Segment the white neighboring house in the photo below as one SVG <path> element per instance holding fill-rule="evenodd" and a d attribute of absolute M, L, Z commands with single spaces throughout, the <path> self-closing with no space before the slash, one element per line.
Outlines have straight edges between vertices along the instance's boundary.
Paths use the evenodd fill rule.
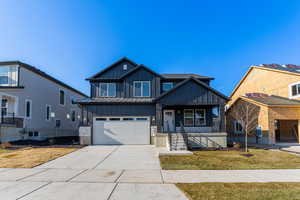
<path fill-rule="evenodd" d="M 71 102 L 75 99 L 87 97 L 86 95 L 49 75 L 30 65 L 17 61 L 9 61 L 7 62 L 0 62 L 0 103 L 1 107 L 0 118 L 0 142 L 13 141 L 23 139 L 36 139 L 40 140 L 53 137 L 78 136 L 78 129 L 81 118 L 81 114 L 78 105 Z"/>

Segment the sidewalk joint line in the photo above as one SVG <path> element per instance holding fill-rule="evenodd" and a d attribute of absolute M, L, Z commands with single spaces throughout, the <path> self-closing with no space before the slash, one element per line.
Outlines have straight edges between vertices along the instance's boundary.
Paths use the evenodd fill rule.
<path fill-rule="evenodd" d="M 25 194 L 20 197 L 17 198 L 16 200 L 17 200 L 21 199 L 30 194 L 37 191 L 38 190 L 39 190 L 44 187 L 47 186 L 53 182 L 48 182 L 42 185 L 30 192 Z"/>
<path fill-rule="evenodd" d="M 102 163 L 111 155 L 121 147 L 119 146 L 117 146 L 114 150 L 109 153 L 106 157 L 95 165 L 96 166 L 91 169 L 94 169 L 100 165 Z"/>
<path fill-rule="evenodd" d="M 20 181 L 24 179 L 29 178 L 29 177 L 37 175 L 44 172 L 48 171 L 50 169 L 44 169 L 40 171 L 32 174 L 24 177 L 22 178 L 16 179 L 16 181 Z M 32 167 L 31 169 L 33 169 Z"/>
<path fill-rule="evenodd" d="M 87 171 L 89 170 L 87 169 L 82 170 L 80 173 L 79 173 L 66 180 L 65 182 L 69 182 L 73 179 L 77 177 Z"/>
<path fill-rule="evenodd" d="M 110 200 L 111 197 L 117 187 L 119 183 L 116 183 L 110 194 L 107 199 L 108 200 Z"/>

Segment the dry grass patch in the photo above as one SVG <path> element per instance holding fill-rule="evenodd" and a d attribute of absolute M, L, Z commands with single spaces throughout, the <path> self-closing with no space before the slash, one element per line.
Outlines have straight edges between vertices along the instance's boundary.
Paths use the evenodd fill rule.
<path fill-rule="evenodd" d="M 182 184 L 175 184 L 192 200 L 253 200 L 300 200 L 300 183 L 204 183 L 186 184 L 180 183 Z"/>
<path fill-rule="evenodd" d="M 11 151 L 9 150 L 0 150 L 0 168 L 31 168 L 62 156 L 72 152 L 78 150 L 78 148 L 24 148 L 26 149 L 16 150 Z"/>
<path fill-rule="evenodd" d="M 250 149 L 250 153 L 254 155 L 250 157 L 242 156 L 243 152 L 235 151 L 201 151 L 193 152 L 193 155 L 177 156 L 160 156 L 161 165 L 163 169 L 172 170 L 196 170 L 200 169 L 207 170 L 227 170 L 250 169 L 300 169 L 300 156 L 294 155 L 284 152 L 275 151 L 258 149 Z"/>

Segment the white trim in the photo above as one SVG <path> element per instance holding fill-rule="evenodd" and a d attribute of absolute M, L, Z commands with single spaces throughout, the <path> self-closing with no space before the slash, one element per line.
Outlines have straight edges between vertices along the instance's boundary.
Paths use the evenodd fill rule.
<path fill-rule="evenodd" d="M 294 83 L 292 83 L 288 85 L 288 88 L 289 92 L 288 92 L 290 100 L 291 99 L 300 98 L 300 94 L 299 94 L 295 96 L 292 95 L 292 86 L 300 84 L 300 81 Z"/>
<path fill-rule="evenodd" d="M 28 99 L 25 99 L 25 114 L 24 112 L 25 116 L 24 114 L 25 118 L 26 119 L 31 119 L 32 117 L 32 100 Z M 28 118 L 27 115 L 27 102 L 30 102 L 30 115 Z"/>
<path fill-rule="evenodd" d="M 18 116 L 18 110 L 19 98 L 20 97 L 9 94 L 1 92 L 0 93 L 0 98 L 1 100 L 2 96 L 7 96 L 11 97 L 15 99 L 15 106 L 14 110 L 15 114 L 15 117 L 21 117 L 23 116 Z"/>
<path fill-rule="evenodd" d="M 50 121 L 51 119 L 51 112 L 52 108 L 51 110 L 51 105 L 47 104 L 46 105 L 46 121 Z M 49 107 L 49 119 L 47 119 L 48 115 L 47 114 L 47 107 Z"/>
<path fill-rule="evenodd" d="M 184 109 L 183 112 L 184 113 L 183 118 L 183 122 L 184 126 L 190 127 L 194 127 L 195 125 L 195 113 L 194 109 Z M 192 118 L 193 120 L 193 124 L 191 125 L 186 125 L 185 122 L 185 117 L 186 119 L 185 115 L 185 111 L 187 111 L 190 110 L 192 111 L 192 117 L 187 117 L 188 119 Z"/>
<path fill-rule="evenodd" d="M 103 83 L 99 83 L 99 90 L 98 88 L 99 92 L 98 90 L 99 94 L 99 97 L 116 97 L 117 93 L 117 87 L 116 83 L 112 82 L 111 83 L 107 82 L 108 83 L 104 82 Z M 115 95 L 113 96 L 109 96 L 109 86 L 110 84 L 114 84 L 115 86 Z M 108 94 L 105 96 L 101 96 L 101 84 L 107 84 L 106 93 Z"/>
<path fill-rule="evenodd" d="M 2 116 L 2 109 L 5 108 L 6 108 L 6 115 L 3 116 L 7 116 L 8 112 L 8 99 L 6 98 L 2 98 L 1 96 L 1 101 L 0 102 L 1 106 L 0 104 L 1 110 L 0 109 L 1 114 L 0 112 L 1 116 Z M 2 105 L 2 101 L 5 100 L 6 100 L 6 106 L 3 107 Z"/>
<path fill-rule="evenodd" d="M 7 75 L 7 84 L 0 84 L 0 86 L 10 86 L 10 81 L 9 81 L 11 74 L 11 69 L 9 65 L 3 65 L 5 66 L 0 66 L 2 68 L 6 68 L 4 67 L 8 68 Z"/>
<path fill-rule="evenodd" d="M 151 81 L 133 81 L 133 93 L 134 97 L 151 97 Z M 143 82 L 148 82 L 149 84 L 149 95 L 147 96 L 143 96 Z M 139 82 L 141 83 L 141 96 L 136 96 L 135 91 L 135 83 L 136 83 Z"/>
<path fill-rule="evenodd" d="M 64 89 L 59 88 L 59 96 L 58 94 L 59 98 L 59 105 L 64 106 L 66 105 L 66 93 Z M 61 104 L 60 99 L 60 92 L 63 91 L 64 93 L 64 104 Z"/>

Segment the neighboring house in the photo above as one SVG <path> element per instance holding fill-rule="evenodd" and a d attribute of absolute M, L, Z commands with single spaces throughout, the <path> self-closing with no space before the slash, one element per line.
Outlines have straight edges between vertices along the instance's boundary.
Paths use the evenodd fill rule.
<path fill-rule="evenodd" d="M 30 65 L 17 61 L 11 61 L 9 62 L 0 62 L 0 100 L 1 104 L 0 123 L 1 127 L 0 134 L 0 140 L 1 142 L 23 139 L 43 139 L 51 137 L 74 136 L 78 136 L 78 129 L 81 115 L 80 114 L 78 105 L 72 103 L 72 99 L 88 97 L 86 95 L 60 81 Z"/>
<path fill-rule="evenodd" d="M 245 126 L 245 111 L 242 117 L 236 115 L 241 111 L 251 104 L 248 114 L 248 119 L 251 119 L 249 141 L 251 143 L 257 143 L 274 144 L 279 142 L 290 143 L 300 143 L 299 134 L 298 130 L 300 126 L 300 66 L 294 65 L 265 64 L 258 66 L 251 66 L 248 71 L 233 91 L 230 97 L 231 99 L 228 104 L 227 117 L 227 131 L 231 142 L 236 141 L 240 141 L 244 139 Z"/>
<path fill-rule="evenodd" d="M 210 87 L 210 82 L 213 78 L 195 74 L 159 74 L 153 71 L 146 66 L 137 64 L 127 58 L 123 58 L 91 77 L 87 79 L 90 83 L 91 87 L 91 98 L 82 99 L 77 102 L 81 105 L 84 113 L 83 123 L 92 128 L 91 138 L 91 144 L 150 144 L 150 133 L 153 138 L 160 133 L 173 133 L 178 132 L 206 134 L 218 137 L 218 133 L 225 131 L 224 108 L 228 98 L 214 89 Z"/>

